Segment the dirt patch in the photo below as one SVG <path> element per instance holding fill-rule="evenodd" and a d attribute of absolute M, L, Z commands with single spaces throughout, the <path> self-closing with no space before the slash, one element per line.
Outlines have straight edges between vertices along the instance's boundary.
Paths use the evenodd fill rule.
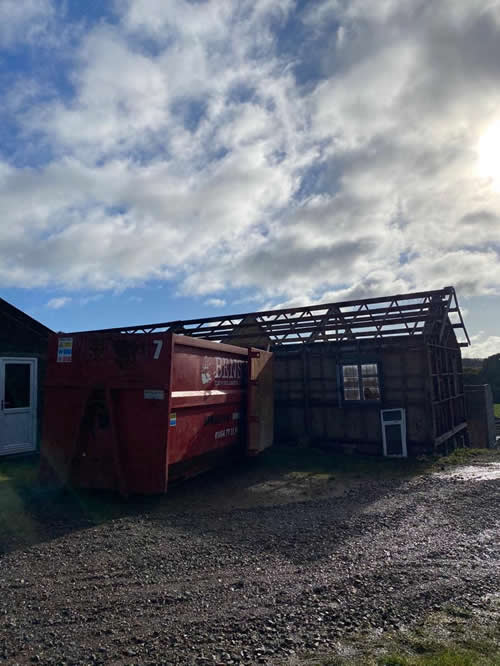
<path fill-rule="evenodd" d="M 295 470 L 287 463 L 228 470 L 180 486 L 164 499 L 122 503 L 115 499 L 92 495 L 50 497 L 27 492 L 20 485 L 11 487 L 12 523 L 22 518 L 32 534 L 13 531 L 2 535 L 4 554 L 0 560 L 0 659 L 8 663 L 79 664 L 210 664 L 301 663 L 314 654 L 356 658 L 362 645 L 381 651 L 389 638 L 405 638 L 426 627 L 430 617 L 448 617 L 450 606 L 467 615 L 460 622 L 492 612 L 500 585 L 500 516 L 494 508 L 500 506 L 500 480 L 491 476 L 489 463 L 474 465 L 480 475 L 471 480 L 466 473 L 408 475 L 408 468 L 358 467 L 317 469 L 318 459 Z M 444 619 L 435 626 L 449 631 Z"/>
<path fill-rule="evenodd" d="M 292 501 L 302 501 L 306 498 L 331 497 L 339 497 L 345 494 L 348 490 L 359 486 L 360 481 L 356 482 L 354 479 L 336 478 L 333 474 L 323 473 L 299 472 L 289 472 L 277 478 L 268 479 L 256 483 L 248 487 L 248 492 L 252 494 L 254 501 L 266 504 L 275 504 Z"/>

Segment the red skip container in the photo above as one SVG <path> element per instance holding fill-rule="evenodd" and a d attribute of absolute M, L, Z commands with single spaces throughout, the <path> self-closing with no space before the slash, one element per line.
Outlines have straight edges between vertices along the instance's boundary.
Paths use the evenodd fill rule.
<path fill-rule="evenodd" d="M 45 395 L 40 471 L 41 480 L 81 488 L 114 489 L 125 495 L 166 493 L 169 479 L 188 477 L 212 467 L 221 458 L 233 453 L 255 455 L 272 444 L 273 424 L 272 353 L 259 350 L 242 348 L 169 333 L 149 333 L 83 332 L 67 335 L 55 335 L 50 338 Z"/>

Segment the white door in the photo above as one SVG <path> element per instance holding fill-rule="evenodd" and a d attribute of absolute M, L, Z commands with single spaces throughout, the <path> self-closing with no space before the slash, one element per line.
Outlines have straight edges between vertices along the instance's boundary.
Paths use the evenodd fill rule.
<path fill-rule="evenodd" d="M 36 407 L 37 389 L 36 385 L 37 375 L 37 359 L 13 358 L 0 358 L 0 455 L 34 451 L 36 447 Z"/>
<path fill-rule="evenodd" d="M 383 444 L 384 456 L 391 457 L 407 457 L 406 430 L 406 423 L 405 410 L 400 408 L 395 409 L 387 409 L 381 410 L 381 417 L 383 440 Z"/>

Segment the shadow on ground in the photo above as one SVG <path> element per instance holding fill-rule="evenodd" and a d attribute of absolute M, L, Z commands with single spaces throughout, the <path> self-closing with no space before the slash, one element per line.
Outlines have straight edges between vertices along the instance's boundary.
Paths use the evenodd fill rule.
<path fill-rule="evenodd" d="M 498 587 L 498 525 L 493 508 L 499 504 L 499 479 L 483 479 L 483 472 L 469 481 L 446 471 L 463 473 L 452 465 L 457 462 L 484 468 L 489 456 L 462 451 L 440 461 L 398 461 L 338 457 L 312 450 L 273 449 L 258 460 L 223 468 L 170 488 L 167 497 L 122 499 L 105 493 L 56 493 L 38 487 L 34 461 L 0 462 L 0 535 L 3 575 L 0 579 L 0 614 L 5 620 L 4 661 L 24 663 L 38 656 L 41 663 L 87 663 L 89 653 L 97 663 L 157 663 L 167 654 L 173 663 L 284 663 L 286 656 L 332 652 L 336 655 L 362 641 L 368 648 L 389 631 L 401 637 L 430 613 L 439 613 L 446 604 L 466 609 L 477 621 L 477 610 L 492 616 L 497 612 L 490 597 Z"/>
<path fill-rule="evenodd" d="M 333 455 L 314 449 L 275 447 L 258 458 L 220 467 L 196 478 L 171 484 L 167 496 L 121 498 L 118 494 L 110 492 L 63 490 L 43 487 L 38 483 L 38 457 L 20 458 L 0 461 L 0 554 L 52 540 L 66 534 L 130 516 L 139 515 L 155 522 L 163 522 L 193 529 L 193 516 L 200 514 L 217 514 L 237 510 L 231 521 L 245 521 L 246 511 L 259 507 L 261 518 L 267 513 L 274 524 L 279 518 L 279 506 L 297 502 L 310 516 L 310 524 L 315 525 L 316 503 L 327 498 L 338 498 L 340 511 L 347 517 L 365 510 L 367 504 L 373 503 L 387 491 L 388 482 L 393 490 L 403 481 L 432 469 L 437 464 L 435 460 L 389 460 L 377 458 Z M 448 462 L 461 462 L 478 454 L 473 452 L 458 452 L 458 457 L 437 463 L 442 469 Z M 362 502 L 349 502 L 348 497 L 353 493 L 363 498 Z M 206 521 L 199 527 L 206 530 Z"/>

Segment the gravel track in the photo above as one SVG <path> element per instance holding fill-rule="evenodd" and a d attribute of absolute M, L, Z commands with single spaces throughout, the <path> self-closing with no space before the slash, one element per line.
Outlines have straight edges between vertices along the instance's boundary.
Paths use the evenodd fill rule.
<path fill-rule="evenodd" d="M 500 474 L 469 475 L 428 475 L 406 480 L 371 481 L 347 489 L 342 495 L 276 504 L 261 502 L 256 506 L 225 506 L 201 502 L 189 505 L 189 483 L 162 502 L 124 507 L 123 516 L 96 525 L 63 513 L 38 530 L 35 546 L 4 542 L 0 562 L 0 659 L 8 663 L 79 664 L 231 664 L 286 663 L 306 653 L 335 651 L 341 643 L 361 632 L 368 635 L 415 626 L 429 613 L 452 603 L 472 608 L 488 606 L 488 597 L 500 592 Z M 40 519 L 49 509 L 41 502 L 29 508 Z"/>

